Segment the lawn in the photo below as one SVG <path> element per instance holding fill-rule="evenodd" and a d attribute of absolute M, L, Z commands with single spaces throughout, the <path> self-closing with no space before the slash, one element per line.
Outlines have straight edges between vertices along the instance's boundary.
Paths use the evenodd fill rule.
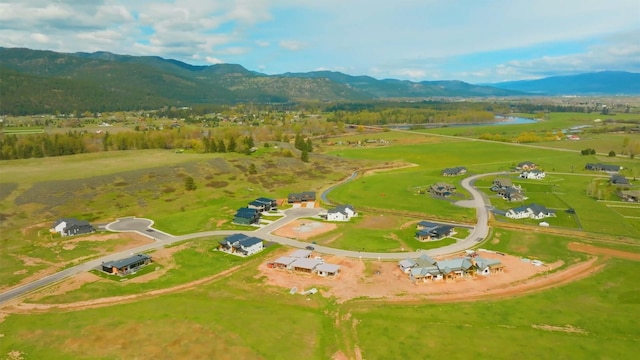
<path fill-rule="evenodd" d="M 449 358 L 489 357 L 497 359 L 539 359 L 632 358 L 637 351 L 640 323 L 637 317 L 628 315 L 635 312 L 640 301 L 640 292 L 635 284 L 634 275 L 640 268 L 640 262 L 612 260 L 603 271 L 586 279 L 536 294 L 507 300 L 446 304 L 433 304 L 397 305 L 361 302 L 348 303 L 344 311 L 352 314 L 357 334 L 357 343 L 366 359 L 430 358 L 435 354 L 446 354 Z M 384 336 L 392 332 L 394 336 Z"/>

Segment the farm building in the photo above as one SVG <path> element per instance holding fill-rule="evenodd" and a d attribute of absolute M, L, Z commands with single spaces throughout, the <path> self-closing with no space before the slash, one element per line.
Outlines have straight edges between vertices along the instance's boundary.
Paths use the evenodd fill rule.
<path fill-rule="evenodd" d="M 525 205 L 518 207 L 510 209 L 506 212 L 505 216 L 514 219 L 520 219 L 527 218 L 536 219 L 540 219 L 548 217 L 555 217 L 556 215 L 555 211 L 548 209 L 544 206 L 532 203 L 534 204 Z"/>
<path fill-rule="evenodd" d="M 124 276 L 135 272 L 142 267 L 152 263 L 152 257 L 146 254 L 138 254 L 127 258 L 114 261 L 104 262 L 101 266 L 103 271 L 107 273 L 122 276 Z"/>
<path fill-rule="evenodd" d="M 219 242 L 218 250 L 237 255 L 244 256 L 249 256 L 261 251 L 264 249 L 263 240 L 255 237 L 250 237 L 246 235 L 242 234 L 234 234 L 226 237 Z"/>
<path fill-rule="evenodd" d="M 327 213 L 327 221 L 349 221 L 353 217 L 357 216 L 357 213 L 352 205 L 340 205 L 333 209 L 330 209 Z"/>
<path fill-rule="evenodd" d="M 459 166 L 461 167 L 446 168 L 441 171 L 441 175 L 450 177 L 451 176 L 456 176 L 465 174 L 467 171 L 466 167 Z"/>
<path fill-rule="evenodd" d="M 605 164 L 599 163 L 595 164 L 591 163 L 587 163 L 585 166 L 585 170 L 596 171 L 613 172 L 617 172 L 621 170 L 622 168 L 621 166 L 609 164 Z"/>
<path fill-rule="evenodd" d="M 62 236 L 70 236 L 84 234 L 93 233 L 95 230 L 93 226 L 88 222 L 83 220 L 79 220 L 74 218 L 63 218 L 56 221 L 53 226 L 50 230 L 51 232 L 58 233 Z"/>

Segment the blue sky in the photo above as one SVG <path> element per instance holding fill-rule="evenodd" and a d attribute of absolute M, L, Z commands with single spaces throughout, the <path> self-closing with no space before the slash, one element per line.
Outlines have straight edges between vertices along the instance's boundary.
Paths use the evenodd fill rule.
<path fill-rule="evenodd" d="M 33 48 L 67 52 L 108 51 L 119 54 L 159 56 L 176 59 L 192 64 L 237 63 L 249 69 L 270 74 L 324 70 L 342 71 L 349 74 L 415 80 L 459 80 L 475 83 L 484 83 L 607 70 L 640 71 L 640 0 L 540 0 L 530 1 L 510 0 L 386 0 L 163 0 L 0 0 L 0 46 Z"/>

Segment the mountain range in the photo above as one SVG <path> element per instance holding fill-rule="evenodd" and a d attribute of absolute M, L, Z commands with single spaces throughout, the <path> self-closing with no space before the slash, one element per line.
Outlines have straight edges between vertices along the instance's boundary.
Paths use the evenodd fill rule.
<path fill-rule="evenodd" d="M 62 53 L 21 48 L 0 48 L 0 114 L 25 114 L 82 111 L 101 111 L 151 109 L 166 106 L 187 106 L 197 104 L 229 104 L 246 102 L 277 103 L 308 101 L 366 101 L 382 99 L 394 99 L 401 100 L 449 97 L 493 97 L 526 96 L 533 94 L 583 94 L 640 93 L 638 74 L 618 72 L 586 74 L 576 77 L 560 77 L 529 81 L 478 85 L 457 81 L 414 81 L 391 79 L 378 79 L 368 76 L 354 76 L 338 72 L 322 71 L 269 75 L 249 70 L 238 64 L 220 64 L 203 66 L 191 65 L 180 61 L 153 56 L 134 56 L 113 54 L 108 52 L 80 53 Z"/>

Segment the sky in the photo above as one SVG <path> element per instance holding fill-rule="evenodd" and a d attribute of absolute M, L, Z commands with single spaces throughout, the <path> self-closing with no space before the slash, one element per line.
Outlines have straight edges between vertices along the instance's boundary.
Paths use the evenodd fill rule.
<path fill-rule="evenodd" d="M 323 70 L 338 71 L 353 75 L 368 75 L 379 79 L 392 78 L 416 81 L 429 80 L 459 80 L 472 83 L 486 83 L 608 70 L 640 72 L 640 0 L 632 0 L 273 0 L 0 0 L 0 46 L 69 52 L 109 51 L 116 54 L 162 56 L 195 65 L 226 63 L 240 64 L 248 69 L 268 74 Z"/>

